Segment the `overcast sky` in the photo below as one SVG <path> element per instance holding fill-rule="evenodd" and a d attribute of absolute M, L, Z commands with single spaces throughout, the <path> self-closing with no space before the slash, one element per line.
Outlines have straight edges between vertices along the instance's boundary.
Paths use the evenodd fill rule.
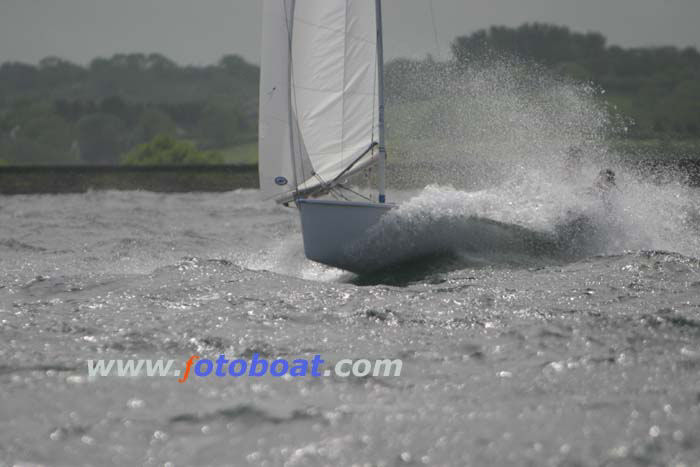
<path fill-rule="evenodd" d="M 180 63 L 205 64 L 216 62 L 223 54 L 236 53 L 257 64 L 259 55 L 260 0 L 0 0 L 0 62 L 10 61 L 36 62 L 46 56 L 55 55 L 80 63 L 87 63 L 96 56 L 109 56 L 118 52 L 160 52 Z M 700 47 L 700 0 L 433 0 L 442 56 L 448 56 L 450 42 L 457 36 L 496 24 L 513 26 L 530 21 L 551 22 L 569 26 L 578 31 L 599 31 L 609 38 L 609 43 L 628 46 L 667 45 Z M 386 51 L 389 57 L 437 55 L 428 0 L 385 0 Z"/>

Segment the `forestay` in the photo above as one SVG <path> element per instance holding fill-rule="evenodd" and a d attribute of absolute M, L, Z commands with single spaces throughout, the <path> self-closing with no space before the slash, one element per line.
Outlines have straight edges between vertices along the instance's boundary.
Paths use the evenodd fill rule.
<path fill-rule="evenodd" d="M 263 193 L 280 201 L 288 201 L 298 192 L 308 192 L 330 186 L 339 176 L 360 170 L 376 160 L 374 148 L 378 137 L 378 123 L 376 29 L 374 0 L 264 0 L 260 103 L 260 182 Z"/>

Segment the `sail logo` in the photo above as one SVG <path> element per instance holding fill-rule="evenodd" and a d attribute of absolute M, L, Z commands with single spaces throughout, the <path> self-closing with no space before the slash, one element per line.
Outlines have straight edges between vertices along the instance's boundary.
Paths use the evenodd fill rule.
<path fill-rule="evenodd" d="M 279 176 L 274 179 L 275 184 L 280 185 L 278 186 L 283 186 L 288 184 L 288 180 L 284 177 L 283 176 Z"/>

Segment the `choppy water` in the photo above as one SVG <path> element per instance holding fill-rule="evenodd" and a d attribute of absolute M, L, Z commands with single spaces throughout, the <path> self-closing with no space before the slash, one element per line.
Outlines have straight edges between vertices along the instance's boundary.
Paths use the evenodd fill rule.
<path fill-rule="evenodd" d="M 398 271 L 360 278 L 304 261 L 296 212 L 262 201 L 257 191 L 171 195 L 129 192 L 95 192 L 82 195 L 2 197 L 0 205 L 0 464 L 97 465 L 565 465 L 697 465 L 700 458 L 700 249 L 697 237 L 699 194 L 680 185 L 657 187 L 628 179 L 610 220 L 595 217 L 595 206 L 544 183 L 472 193 L 434 186 L 418 193 L 395 193 L 407 203 L 384 225 L 391 239 L 378 250 L 442 245 L 440 257 L 417 262 Z M 322 355 L 328 362 L 344 358 L 402 358 L 403 374 L 399 378 L 193 379 L 181 385 L 173 378 L 87 378 L 87 358 L 186 358 L 195 353 L 204 356 L 249 356 L 256 351 L 271 358 Z M 521 238 L 556 236 L 573 206 L 593 219 L 595 238 L 579 250 L 544 251 Z M 519 226 L 504 236 L 486 236 L 476 244 L 465 240 L 471 215 Z"/>
<path fill-rule="evenodd" d="M 262 200 L 258 191 L 174 195 L 128 192 L 95 192 L 82 195 L 0 197 L 0 464 L 95 465 L 377 465 L 567 466 L 700 465 L 700 193 L 661 173 L 655 185 L 629 168 L 617 166 L 606 141 L 626 126 L 595 98 L 599 90 L 562 81 L 522 64 L 503 61 L 489 67 L 411 75 L 419 95 L 393 101 L 387 109 L 394 161 L 404 165 L 405 180 L 389 180 L 397 186 L 430 186 L 414 192 L 389 192 L 390 199 L 402 202 L 355 252 L 367 260 L 413 258 L 412 263 L 358 277 L 305 261 L 296 212 Z M 86 359 L 163 358 L 184 361 L 193 354 L 213 358 L 223 353 L 230 357 L 306 358 L 320 353 L 329 364 L 344 358 L 402 358 L 403 374 L 396 378 L 193 378 L 181 385 L 173 378 L 88 378 Z M 601 167 L 612 167 L 618 172 L 617 187 L 605 196 L 591 188 Z"/>

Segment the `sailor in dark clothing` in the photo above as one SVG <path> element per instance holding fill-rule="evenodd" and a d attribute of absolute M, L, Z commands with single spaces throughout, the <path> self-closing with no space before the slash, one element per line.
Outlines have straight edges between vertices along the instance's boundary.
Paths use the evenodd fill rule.
<path fill-rule="evenodd" d="M 559 244 L 564 252 L 577 256 L 593 250 L 599 240 L 601 233 L 601 226 L 615 220 L 615 194 L 619 189 L 616 183 L 616 175 L 614 171 L 608 168 L 600 171 L 592 187 L 585 191 L 588 197 L 592 197 L 597 201 L 592 209 L 586 208 L 582 210 L 569 210 L 556 229 Z"/>
<path fill-rule="evenodd" d="M 613 201 L 612 199 L 614 191 L 619 191 L 616 182 L 616 175 L 614 171 L 608 168 L 600 171 L 594 185 L 595 194 L 600 197 L 605 207 L 606 212 L 611 213 L 613 206 Z"/>
<path fill-rule="evenodd" d="M 616 175 L 614 171 L 610 169 L 604 169 L 600 171 L 595 184 L 596 188 L 602 191 L 609 192 L 611 189 L 616 188 Z"/>

